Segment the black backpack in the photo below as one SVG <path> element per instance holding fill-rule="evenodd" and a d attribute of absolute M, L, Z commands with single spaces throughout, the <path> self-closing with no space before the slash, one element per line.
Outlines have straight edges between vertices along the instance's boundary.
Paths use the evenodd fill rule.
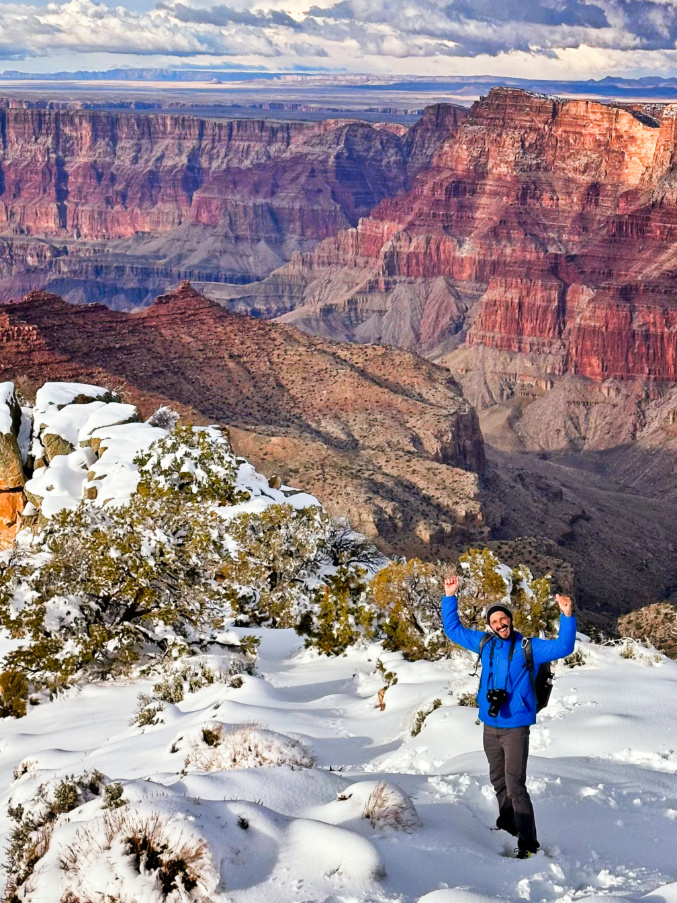
<path fill-rule="evenodd" d="M 554 679 L 552 671 L 551 663 L 547 662 L 540 665 L 537 672 L 535 671 L 532 648 L 532 640 L 529 638 L 522 638 L 522 646 L 525 662 L 528 670 L 533 691 L 537 702 L 536 711 L 539 712 L 547 706 L 552 692 Z"/>
<path fill-rule="evenodd" d="M 540 664 L 537 672 L 535 672 L 531 638 L 522 638 L 522 649 L 532 688 L 537 702 L 536 709 L 537 713 L 544 709 L 548 704 L 552 691 L 554 679 L 550 662 Z M 482 638 L 480 642 L 478 658 L 475 668 L 475 674 L 481 661 L 482 652 L 487 643 L 493 638 L 492 634 L 486 633 Z"/>

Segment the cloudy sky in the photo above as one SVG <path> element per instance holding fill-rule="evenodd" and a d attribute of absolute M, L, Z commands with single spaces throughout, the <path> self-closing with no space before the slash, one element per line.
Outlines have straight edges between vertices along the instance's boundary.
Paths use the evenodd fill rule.
<path fill-rule="evenodd" d="M 229 4 L 211 0 L 0 0 L 0 68 L 37 72 L 134 66 L 198 65 L 257 68 L 284 71 L 300 69 L 429 75 L 480 74 L 509 75 L 533 78 L 595 78 L 609 74 L 677 74 L 677 0 L 315 0 L 261 0 L 230 0 Z"/>

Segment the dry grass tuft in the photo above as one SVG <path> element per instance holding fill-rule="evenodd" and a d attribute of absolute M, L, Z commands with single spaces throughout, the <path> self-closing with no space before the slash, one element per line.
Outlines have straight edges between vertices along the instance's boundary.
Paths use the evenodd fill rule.
<path fill-rule="evenodd" d="M 385 781 L 379 781 L 370 794 L 365 804 L 363 817 L 369 820 L 372 827 L 381 828 L 409 829 L 420 823 L 413 805 L 399 793 L 397 789 Z"/>
<path fill-rule="evenodd" d="M 108 903 L 109 899 L 104 893 L 87 887 L 85 872 L 91 868 L 92 861 L 118 847 L 124 858 L 131 862 L 132 870 L 139 875 L 154 875 L 159 900 L 208 900 L 201 892 L 206 886 L 205 876 L 212 875 L 212 864 L 208 845 L 203 839 L 188 837 L 171 829 L 170 819 L 158 813 L 148 816 L 132 813 L 106 812 L 98 831 L 93 828 L 85 828 L 78 831 L 75 841 L 62 851 L 59 857 L 59 865 L 65 871 L 72 874 L 74 881 L 62 899 L 68 903 Z M 125 887 L 126 869 L 121 872 L 124 880 L 116 903 L 134 903 L 137 898 L 135 887 Z"/>
<path fill-rule="evenodd" d="M 314 759 L 300 741 L 269 731 L 264 730 L 254 724 L 243 724 L 226 731 L 223 724 L 217 722 L 205 725 L 202 730 L 202 738 L 192 745 L 186 762 L 199 770 L 210 771 L 267 766 L 278 766 L 287 764 L 293 767 L 313 767 Z"/>

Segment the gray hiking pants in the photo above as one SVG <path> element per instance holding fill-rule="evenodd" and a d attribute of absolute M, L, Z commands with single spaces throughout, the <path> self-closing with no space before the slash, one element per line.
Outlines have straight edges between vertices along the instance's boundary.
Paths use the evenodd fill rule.
<path fill-rule="evenodd" d="M 539 846 L 537 838 L 533 807 L 526 786 L 526 774 L 529 746 L 529 726 L 509 728 L 496 728 L 485 724 L 483 738 L 484 748 L 489 764 L 490 778 L 498 800 L 499 814 L 496 825 L 518 837 L 518 848 L 535 852 Z"/>

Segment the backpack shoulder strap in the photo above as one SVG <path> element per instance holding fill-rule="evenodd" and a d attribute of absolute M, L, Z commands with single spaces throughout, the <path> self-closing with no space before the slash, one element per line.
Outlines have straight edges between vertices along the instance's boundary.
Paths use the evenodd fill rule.
<path fill-rule="evenodd" d="M 521 642 L 526 667 L 528 671 L 531 685 L 535 695 L 537 695 L 534 670 L 535 671 L 533 655 L 532 642 L 531 638 L 523 637 Z"/>
<path fill-rule="evenodd" d="M 523 637 L 521 644 L 526 665 L 529 671 L 533 673 L 534 667 L 532 643 L 531 638 Z"/>
<path fill-rule="evenodd" d="M 481 663 L 481 659 L 483 651 L 486 646 L 493 637 L 490 633 L 486 632 L 481 638 L 478 652 L 478 655 L 473 672 L 472 671 L 471 676 L 477 675 L 479 666 Z"/>

